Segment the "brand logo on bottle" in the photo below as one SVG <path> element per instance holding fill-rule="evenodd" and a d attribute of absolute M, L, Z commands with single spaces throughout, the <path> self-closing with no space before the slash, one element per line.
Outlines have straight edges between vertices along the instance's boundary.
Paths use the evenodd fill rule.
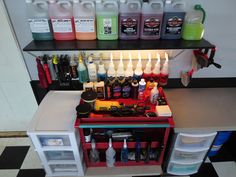
<path fill-rule="evenodd" d="M 159 35 L 160 21 L 159 19 L 153 18 L 149 18 L 145 20 L 144 23 L 143 33 L 146 35 Z"/>
<path fill-rule="evenodd" d="M 183 19 L 176 16 L 173 17 L 169 19 L 168 19 L 165 31 L 166 31 L 167 34 L 177 35 L 181 34 L 182 27 L 183 21 Z"/>
<path fill-rule="evenodd" d="M 169 19 L 168 21 L 168 25 L 172 27 L 177 27 L 182 25 L 183 21 L 182 19 L 176 16 L 174 17 Z"/>
<path fill-rule="evenodd" d="M 121 23 L 121 29 L 122 33 L 123 33 L 127 35 L 135 35 L 137 34 L 137 30 L 138 22 L 136 19 L 132 18 L 126 18 L 122 20 Z"/>

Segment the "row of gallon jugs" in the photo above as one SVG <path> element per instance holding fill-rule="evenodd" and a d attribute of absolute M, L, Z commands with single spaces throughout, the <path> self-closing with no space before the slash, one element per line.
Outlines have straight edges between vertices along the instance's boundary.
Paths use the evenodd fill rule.
<path fill-rule="evenodd" d="M 116 0 L 96 0 L 96 4 L 93 0 L 84 0 L 80 2 L 79 0 L 73 0 L 73 4 L 70 0 L 50 0 L 46 1 L 40 0 L 26 0 L 29 22 L 31 30 L 34 40 L 75 40 L 73 39 L 82 40 L 92 40 L 96 39 L 103 40 L 115 40 L 119 38 L 123 40 L 129 40 L 141 38 L 142 39 L 159 39 L 160 37 L 164 39 L 180 39 L 183 21 L 185 16 L 184 7 L 185 9 L 185 2 L 181 0 L 165 0 L 165 7 L 162 0 L 144 0 L 141 4 L 140 0 L 119 0 L 119 4 Z"/>

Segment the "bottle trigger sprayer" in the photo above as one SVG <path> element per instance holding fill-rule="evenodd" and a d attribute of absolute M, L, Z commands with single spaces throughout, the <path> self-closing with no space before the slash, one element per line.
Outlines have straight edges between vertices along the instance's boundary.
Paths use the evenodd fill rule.
<path fill-rule="evenodd" d="M 152 78 L 153 78 L 155 82 L 159 82 L 160 74 L 160 55 L 161 54 L 157 53 L 157 61 L 155 65 L 153 70 L 152 71 Z"/>
<path fill-rule="evenodd" d="M 129 53 L 129 62 L 126 69 L 125 73 L 125 77 L 127 78 L 131 77 L 132 79 L 134 72 L 133 70 L 132 57 L 131 53 Z"/>
<path fill-rule="evenodd" d="M 165 54 L 165 61 L 161 70 L 160 77 L 160 79 L 159 84 L 162 86 L 168 85 L 167 84 L 169 73 L 169 66 L 168 62 L 169 62 L 168 54 L 166 52 Z"/>
<path fill-rule="evenodd" d="M 117 73 L 116 71 L 117 78 L 122 77 L 124 77 L 124 71 L 123 58 L 123 54 L 121 51 L 120 56 L 120 61 L 117 69 Z"/>
<path fill-rule="evenodd" d="M 110 56 L 110 60 L 109 67 L 107 72 L 107 76 L 110 78 L 111 77 L 115 78 L 116 77 L 116 73 L 113 61 L 113 55 L 111 52 Z"/>
<path fill-rule="evenodd" d="M 141 55 L 139 51 L 138 56 L 139 60 L 138 61 L 136 68 L 134 72 L 134 79 L 137 79 L 135 80 L 140 81 L 142 77 L 143 73 L 142 68 Z"/>
<path fill-rule="evenodd" d="M 151 55 L 149 52 L 148 57 L 148 61 L 144 70 L 143 77 L 144 78 L 146 82 L 150 79 L 152 75 L 151 64 Z"/>

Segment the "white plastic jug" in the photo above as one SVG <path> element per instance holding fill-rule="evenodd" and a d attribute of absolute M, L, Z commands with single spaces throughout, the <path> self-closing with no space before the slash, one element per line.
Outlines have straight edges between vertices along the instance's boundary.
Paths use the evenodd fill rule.
<path fill-rule="evenodd" d="M 161 37 L 164 39 L 179 39 L 181 38 L 182 28 L 185 16 L 185 8 L 186 4 L 184 0 L 176 0 L 172 1 L 170 0 L 166 0 L 164 10 L 163 24 L 162 29 L 162 33 Z"/>
<path fill-rule="evenodd" d="M 75 38 L 75 32 L 73 18 L 73 11 L 72 4 L 70 1 L 64 0 L 60 0 L 56 2 L 55 0 L 49 0 L 49 15 L 51 19 L 53 29 L 54 39 L 59 40 L 74 40 Z"/>
<path fill-rule="evenodd" d="M 48 4 L 46 1 L 40 0 L 26 0 L 26 7 L 28 18 L 28 20 L 32 34 L 33 39 L 36 40 L 52 40 L 53 38 L 51 24 L 48 12 Z"/>
<path fill-rule="evenodd" d="M 134 40 L 139 38 L 140 34 L 140 24 L 141 8 L 141 4 L 139 0 L 122 0 L 120 1 L 119 18 L 119 38 L 125 40 Z"/>
<path fill-rule="evenodd" d="M 163 1 L 161 0 L 150 0 L 148 3 L 148 0 L 144 1 L 142 6 L 141 25 L 140 38 L 142 39 L 151 40 L 155 40 L 160 38 L 161 30 L 163 15 L 163 6 L 164 8 Z"/>
<path fill-rule="evenodd" d="M 73 13 L 75 25 L 76 37 L 77 40 L 95 40 L 96 38 L 96 25 L 95 10 L 95 6 L 94 2 L 89 0 L 85 0 L 81 2 L 78 1 L 80 0 L 74 0 L 73 7 Z"/>
<path fill-rule="evenodd" d="M 117 1 L 109 0 L 103 2 L 100 0 L 96 0 L 96 11 L 97 29 L 97 38 L 100 40 L 114 40 L 118 39 L 118 5 Z"/>

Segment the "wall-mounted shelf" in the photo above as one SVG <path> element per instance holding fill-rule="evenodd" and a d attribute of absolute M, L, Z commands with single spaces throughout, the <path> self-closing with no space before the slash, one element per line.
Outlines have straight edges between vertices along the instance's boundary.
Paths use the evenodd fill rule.
<path fill-rule="evenodd" d="M 216 46 L 204 39 L 197 41 L 188 41 L 184 40 L 180 39 L 182 40 L 131 40 L 127 41 L 123 40 L 103 41 L 99 40 L 89 41 L 76 41 L 78 40 L 70 41 L 33 41 L 28 44 L 23 50 L 24 51 L 49 51 L 82 50 L 149 50 L 158 49 L 162 50 L 173 49 L 198 49 L 213 48 Z"/>

